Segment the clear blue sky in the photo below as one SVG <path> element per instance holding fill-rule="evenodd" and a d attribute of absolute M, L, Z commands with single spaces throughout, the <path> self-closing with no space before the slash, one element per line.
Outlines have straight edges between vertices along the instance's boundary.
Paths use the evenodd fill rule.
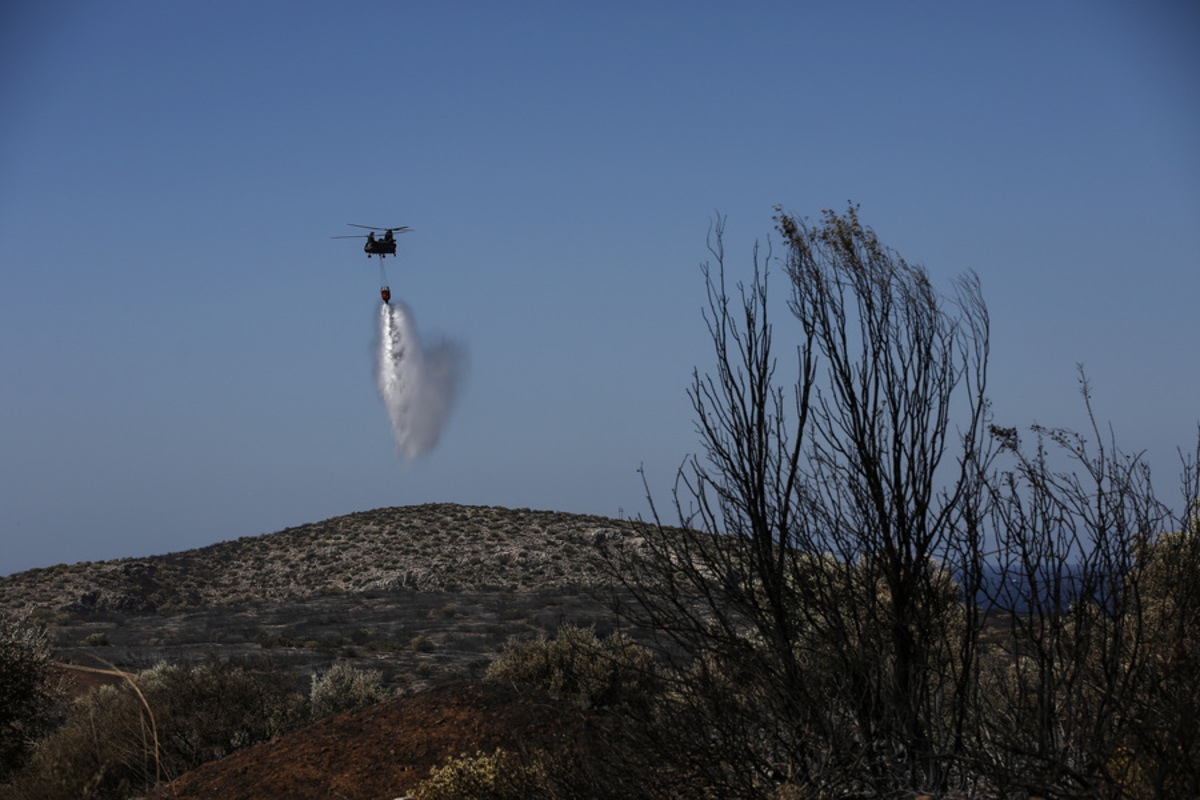
<path fill-rule="evenodd" d="M 1194 445 L 1200 397 L 1200 7 L 1192 2 L 829 3 L 637 2 L 580 3 L 20 2 L 0 9 L 0 573 L 50 564 L 170 552 L 371 508 L 442 501 L 617 515 L 644 512 L 639 463 L 665 503 L 675 467 L 696 445 L 685 391 L 693 368 L 711 363 L 700 312 L 706 228 L 716 210 L 726 215 L 729 265 L 744 269 L 755 241 L 769 240 L 773 204 L 810 217 L 853 200 L 883 241 L 926 268 L 940 287 L 968 268 L 979 273 L 992 317 L 992 393 L 999 423 L 1080 424 L 1075 365 L 1083 362 L 1094 383 L 1097 411 L 1128 449 L 1147 451 L 1164 492 L 1175 486 L 1176 447 Z M 409 466 L 397 454 L 370 370 L 379 277 L 354 240 L 333 240 L 349 222 L 413 228 L 388 266 L 393 294 L 410 305 L 423 338 L 454 340 L 470 354 L 468 379 L 435 451 Z"/>

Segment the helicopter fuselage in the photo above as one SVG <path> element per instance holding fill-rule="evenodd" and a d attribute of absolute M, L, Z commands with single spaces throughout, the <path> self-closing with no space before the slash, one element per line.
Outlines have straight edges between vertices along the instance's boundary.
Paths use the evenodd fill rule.
<path fill-rule="evenodd" d="M 364 250 L 369 256 L 378 255 L 381 259 L 387 255 L 395 255 L 396 251 L 396 241 L 390 230 L 382 238 L 376 239 L 373 234 L 369 234 L 364 245 Z"/>
<path fill-rule="evenodd" d="M 378 254 L 381 258 L 387 255 L 396 255 L 396 243 L 393 239 L 391 242 L 380 240 L 368 241 L 364 246 L 364 250 L 369 256 Z"/>

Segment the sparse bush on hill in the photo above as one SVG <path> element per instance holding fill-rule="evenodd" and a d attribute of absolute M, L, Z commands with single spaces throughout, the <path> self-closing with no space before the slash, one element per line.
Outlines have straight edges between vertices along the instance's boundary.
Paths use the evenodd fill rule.
<path fill-rule="evenodd" d="M 500 587 L 522 591 L 590 586 L 609 579 L 595 559 L 561 557 L 572 546 L 589 547 L 599 537 L 616 546 L 629 538 L 632 523 L 591 516 L 493 507 L 468 508 L 447 504 L 431 504 L 355 513 L 257 537 L 244 537 L 194 550 L 162 556 L 80 564 L 0 576 L 0 609 L 34 607 L 38 613 L 99 620 L 114 614 L 170 613 L 201 607 L 250 605 L 348 593 L 375 594 L 401 591 L 476 590 Z"/>

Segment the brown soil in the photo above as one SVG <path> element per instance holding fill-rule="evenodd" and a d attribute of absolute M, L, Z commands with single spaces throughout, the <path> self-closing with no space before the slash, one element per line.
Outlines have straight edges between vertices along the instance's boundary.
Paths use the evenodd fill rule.
<path fill-rule="evenodd" d="M 497 682 L 454 683 L 368 708 L 331 717 L 269 743 L 256 745 L 202 766 L 149 796 L 147 800 L 270 800 L 286 797 L 292 800 L 391 800 L 410 793 L 447 759 L 480 751 L 491 754 L 498 748 L 518 752 L 542 749 L 561 755 L 594 749 L 603 737 L 605 715 L 552 699 L 540 693 Z"/>

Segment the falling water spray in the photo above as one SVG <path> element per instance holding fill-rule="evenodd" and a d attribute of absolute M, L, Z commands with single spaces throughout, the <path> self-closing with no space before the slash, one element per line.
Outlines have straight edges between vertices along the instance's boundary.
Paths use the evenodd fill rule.
<path fill-rule="evenodd" d="M 430 451 L 438 442 L 442 429 L 451 408 L 465 363 L 465 355 L 460 347 L 450 342 L 439 342 L 426 350 L 417 333 L 411 312 L 402 302 L 380 305 L 378 336 L 376 344 L 376 379 L 380 394 L 391 420 L 392 431 L 398 452 L 409 462 Z"/>

